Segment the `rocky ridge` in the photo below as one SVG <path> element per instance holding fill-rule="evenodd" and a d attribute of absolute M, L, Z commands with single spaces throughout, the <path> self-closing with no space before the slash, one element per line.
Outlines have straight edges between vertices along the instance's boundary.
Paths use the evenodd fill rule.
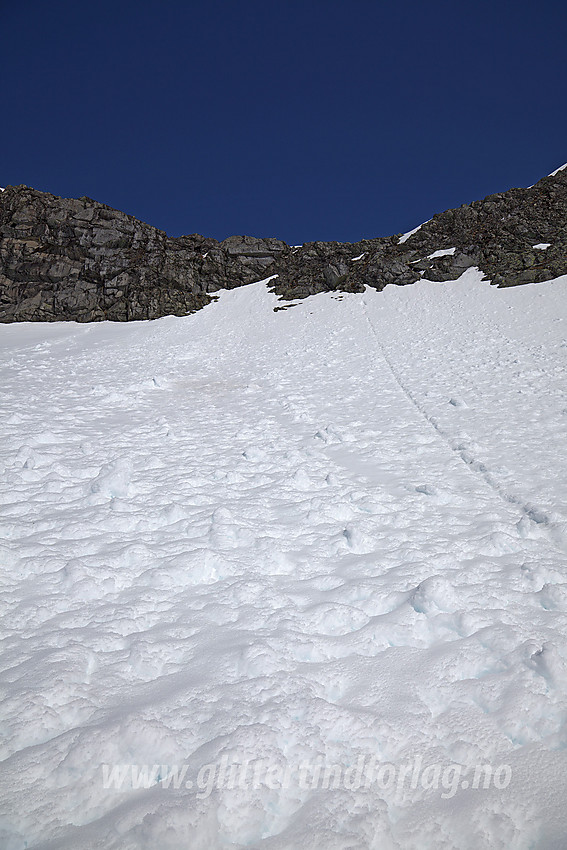
<path fill-rule="evenodd" d="M 567 166 L 526 189 L 512 189 L 437 215 L 410 234 L 372 239 L 354 243 L 314 242 L 295 248 L 276 238 L 231 237 L 221 242 L 195 234 L 174 238 L 139 220 L 88 198 L 64 199 L 23 186 L 7 187 L 0 195 L 0 322 L 73 320 L 84 321 L 151 319 L 170 314 L 183 315 L 205 306 L 220 288 L 235 288 L 273 275 L 273 290 L 285 301 L 327 291 L 362 292 L 366 284 L 381 291 L 387 284 L 406 285 L 425 277 L 436 282 L 456 279 L 467 267 L 478 266 L 496 286 L 509 286 L 549 280 L 567 273 Z"/>

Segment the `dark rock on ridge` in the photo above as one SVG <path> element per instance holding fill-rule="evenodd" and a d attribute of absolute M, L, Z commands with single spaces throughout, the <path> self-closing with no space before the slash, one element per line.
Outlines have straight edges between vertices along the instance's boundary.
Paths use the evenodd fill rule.
<path fill-rule="evenodd" d="M 200 308 L 211 301 L 209 293 L 222 288 L 239 286 L 265 277 L 264 270 L 286 246 L 280 240 L 233 236 L 221 243 L 198 235 L 170 238 L 163 232 L 134 218 L 88 198 L 64 199 L 23 186 L 6 188 L 0 195 L 0 321 L 59 320 L 94 321 L 106 319 L 122 321 L 153 318 L 169 314 L 182 315 Z"/>
<path fill-rule="evenodd" d="M 296 298 L 326 290 L 363 291 L 365 285 L 381 290 L 389 283 L 400 285 L 412 283 L 423 277 L 435 281 L 456 280 L 468 267 L 478 266 L 493 283 L 499 286 L 509 286 L 552 279 L 567 273 L 567 168 L 550 177 L 545 177 L 530 189 L 512 189 L 434 216 L 400 245 L 400 235 L 351 243 L 308 243 L 297 249 L 285 249 L 270 271 L 279 274 L 274 290 L 284 298 Z M 444 249 L 455 249 L 453 254 L 429 259 L 431 254 Z M 541 243 L 551 243 L 549 248 L 543 251 L 532 247 Z"/>
<path fill-rule="evenodd" d="M 169 238 L 164 232 L 89 198 L 63 199 L 25 187 L 7 187 L 0 195 L 0 322 L 73 320 L 80 321 L 151 319 L 170 314 L 183 315 L 207 305 L 217 289 L 238 287 L 276 274 L 272 287 L 282 299 L 295 299 L 325 291 L 361 292 L 366 284 L 381 291 L 387 284 L 406 285 L 423 278 L 440 281 L 456 279 L 467 267 L 478 266 L 495 285 L 506 286 L 543 281 L 567 273 L 567 168 L 527 189 L 512 189 L 437 215 L 400 244 L 399 235 L 354 243 L 316 242 L 294 248 L 275 238 L 230 237 L 222 242 L 197 235 Z M 451 255 L 429 258 L 435 251 L 455 248 Z M 552 243 L 546 251 L 533 248 L 537 243 Z"/>

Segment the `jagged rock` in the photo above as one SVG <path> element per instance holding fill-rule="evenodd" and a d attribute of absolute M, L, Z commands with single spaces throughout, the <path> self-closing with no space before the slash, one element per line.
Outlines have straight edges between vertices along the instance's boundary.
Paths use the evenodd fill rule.
<path fill-rule="evenodd" d="M 7 188 L 0 195 L 0 321 L 53 320 L 69 319 L 81 321 L 149 319 L 168 314 L 182 315 L 205 306 L 210 300 L 209 293 L 224 287 L 239 286 L 262 278 L 265 269 L 286 246 L 278 240 L 232 237 L 223 243 L 197 235 L 169 238 L 162 231 L 88 198 L 63 199 L 20 186 Z"/>
<path fill-rule="evenodd" d="M 63 199 L 22 186 L 6 188 L 0 195 L 0 322 L 72 320 L 81 321 L 150 319 L 169 314 L 182 315 L 207 305 L 217 289 L 237 287 L 275 274 L 274 291 L 285 301 L 327 291 L 361 292 L 366 285 L 380 290 L 388 284 L 405 285 L 423 278 L 439 281 L 455 279 L 469 266 L 478 266 L 495 285 L 508 286 L 541 281 L 567 273 L 567 168 L 527 189 L 512 189 L 437 215 L 400 244 L 399 235 L 351 243 L 313 242 L 294 249 L 278 239 L 233 236 L 222 242 L 196 234 L 174 238 L 138 220 L 88 198 Z M 455 249 L 450 255 L 430 256 L 443 249 Z M 541 243 L 551 243 L 544 252 L 532 247 Z"/>
<path fill-rule="evenodd" d="M 274 289 L 283 299 L 301 297 L 326 289 L 362 291 L 365 285 L 381 290 L 389 283 L 400 285 L 412 283 L 423 277 L 436 281 L 456 280 L 468 267 L 478 266 L 495 285 L 508 286 L 551 279 L 567 273 L 567 168 L 550 177 L 545 177 L 530 189 L 513 189 L 435 216 L 400 245 L 398 236 L 348 244 L 332 243 L 309 243 L 291 252 L 283 252 L 270 271 L 279 274 Z M 333 278 L 328 269 L 338 268 L 341 261 L 347 273 Z M 435 251 L 453 248 L 454 254 L 430 258 Z M 533 244 L 550 242 L 551 246 L 543 252 L 534 251 Z"/>

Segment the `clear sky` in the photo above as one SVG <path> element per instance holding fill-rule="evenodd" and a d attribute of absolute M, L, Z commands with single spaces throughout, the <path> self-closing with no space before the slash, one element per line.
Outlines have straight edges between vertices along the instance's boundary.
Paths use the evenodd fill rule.
<path fill-rule="evenodd" d="M 376 0 L 193 0 L 98 0 L 89 3 L 76 0 L 0 0 L 3 35 L 0 53 L 1 108 L 0 185 L 24 183 L 66 197 L 89 196 L 130 213 L 174 235 L 198 232 L 221 239 L 235 233 L 279 237 L 293 244 L 318 239 L 348 241 L 406 231 L 440 211 L 515 186 L 528 185 L 567 161 L 567 3 L 563 0 L 439 0 L 391 2 Z"/>

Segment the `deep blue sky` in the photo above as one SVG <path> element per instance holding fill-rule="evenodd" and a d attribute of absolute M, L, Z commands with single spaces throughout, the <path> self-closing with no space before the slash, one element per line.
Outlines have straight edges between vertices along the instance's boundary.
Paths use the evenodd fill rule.
<path fill-rule="evenodd" d="M 0 185 L 24 183 L 62 196 L 89 196 L 130 213 L 175 235 L 198 232 L 221 239 L 235 233 L 275 236 L 294 244 L 317 239 L 349 241 L 408 230 L 440 211 L 513 186 L 530 184 L 567 161 L 567 3 L 563 0 L 476 0 L 381 2 L 377 0 L 196 0 L 30 1 L 0 0 L 3 33 L 0 60 L 1 100 Z"/>

